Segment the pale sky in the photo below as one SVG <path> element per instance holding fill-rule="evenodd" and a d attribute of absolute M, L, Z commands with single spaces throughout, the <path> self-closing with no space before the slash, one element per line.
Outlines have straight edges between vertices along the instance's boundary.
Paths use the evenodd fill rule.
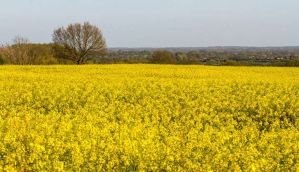
<path fill-rule="evenodd" d="M 50 42 L 52 33 L 54 29 L 61 26 L 65 26 L 71 23 L 88 21 L 101 28 L 106 39 L 109 47 L 192 47 L 215 46 L 299 46 L 299 0 L 0 0 L 0 43 L 9 42 L 14 36 L 18 35 L 29 38 L 33 42 Z"/>

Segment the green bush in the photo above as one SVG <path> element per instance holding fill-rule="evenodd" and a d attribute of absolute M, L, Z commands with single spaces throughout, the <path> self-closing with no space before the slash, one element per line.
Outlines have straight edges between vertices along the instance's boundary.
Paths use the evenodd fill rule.
<path fill-rule="evenodd" d="M 172 52 L 164 50 L 159 50 L 161 51 L 157 51 L 153 53 L 152 57 L 152 61 L 153 63 L 164 64 L 175 64 L 177 61 L 175 56 Z"/>
<path fill-rule="evenodd" d="M 221 64 L 224 66 L 248 66 L 248 64 L 244 62 L 234 61 L 227 61 Z"/>
<path fill-rule="evenodd" d="M 0 65 L 3 65 L 5 62 L 3 57 L 0 53 Z"/>
<path fill-rule="evenodd" d="M 281 66 L 284 67 L 282 66 L 287 67 L 299 67 L 299 60 L 290 60 L 288 61 L 281 61 L 275 62 L 271 65 L 276 66 Z"/>

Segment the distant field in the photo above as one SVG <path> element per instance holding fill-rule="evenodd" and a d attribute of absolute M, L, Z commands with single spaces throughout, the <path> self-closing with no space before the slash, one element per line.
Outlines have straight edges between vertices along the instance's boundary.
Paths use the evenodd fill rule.
<path fill-rule="evenodd" d="M 85 66 L 0 66 L 0 171 L 11 171 L 151 171 L 241 171 L 299 171 L 299 68 L 249 67 L 176 66 L 172 65 L 87 65 Z"/>

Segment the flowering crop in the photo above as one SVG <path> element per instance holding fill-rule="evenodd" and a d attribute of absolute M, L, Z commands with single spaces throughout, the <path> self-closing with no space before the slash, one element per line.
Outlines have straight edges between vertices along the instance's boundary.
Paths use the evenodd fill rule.
<path fill-rule="evenodd" d="M 0 171 L 7 171 L 229 171 L 299 171 L 299 68 L 227 67 L 154 65 L 88 65 L 85 66 L 0 66 Z"/>

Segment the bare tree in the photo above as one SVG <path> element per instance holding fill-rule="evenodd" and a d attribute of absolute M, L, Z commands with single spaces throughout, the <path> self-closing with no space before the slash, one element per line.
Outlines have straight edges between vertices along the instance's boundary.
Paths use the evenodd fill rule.
<path fill-rule="evenodd" d="M 28 44 L 30 43 L 28 39 L 23 37 L 17 36 L 13 39 L 13 44 L 11 45 L 7 45 L 5 49 L 4 47 L 4 52 L 3 54 L 6 61 L 11 64 L 18 64 L 20 65 L 33 64 L 33 60 L 28 54 L 30 49 Z"/>
<path fill-rule="evenodd" d="M 87 22 L 83 24 L 75 23 L 76 24 L 71 24 L 66 28 L 62 27 L 54 31 L 53 36 L 53 41 L 56 48 L 54 48 L 55 51 L 59 51 L 60 56 L 71 60 L 79 64 L 83 64 L 92 57 L 101 55 L 105 54 L 107 50 L 106 43 L 101 31 L 98 27 L 94 26 Z"/>

